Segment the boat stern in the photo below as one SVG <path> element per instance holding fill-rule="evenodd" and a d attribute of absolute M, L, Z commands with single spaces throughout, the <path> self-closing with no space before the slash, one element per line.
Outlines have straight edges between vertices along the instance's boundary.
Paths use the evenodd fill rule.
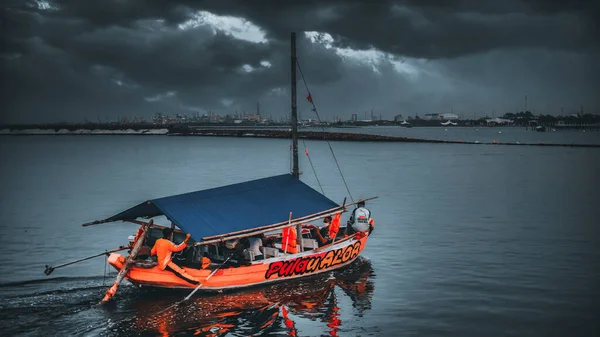
<path fill-rule="evenodd" d="M 125 263 L 125 258 L 123 255 L 115 253 L 111 253 L 108 258 L 108 263 L 112 266 L 118 271 L 120 271 L 123 267 Z"/>

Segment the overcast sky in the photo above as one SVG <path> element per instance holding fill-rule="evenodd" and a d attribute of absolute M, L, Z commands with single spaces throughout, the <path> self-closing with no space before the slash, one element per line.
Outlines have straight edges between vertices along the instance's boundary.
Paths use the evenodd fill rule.
<path fill-rule="evenodd" d="M 375 115 L 390 119 L 397 114 L 410 115 L 453 111 L 466 117 L 516 112 L 524 108 L 527 94 L 528 108 L 536 113 L 565 114 L 578 111 L 582 104 L 585 112 L 600 113 L 600 30 L 598 6 L 587 0 L 479 0 L 418 0 L 396 1 L 374 0 L 338 0 L 320 1 L 265 0 L 253 2 L 246 0 L 97 0 L 16 1 L 5 0 L 1 22 L 2 109 L 0 121 L 7 123 L 100 120 L 115 120 L 120 116 L 152 116 L 157 112 L 172 114 L 254 112 L 259 101 L 263 112 L 277 117 L 290 114 L 290 31 L 297 32 L 298 58 L 319 113 L 327 119 L 337 115 L 348 120 L 351 114 L 374 110 Z M 313 118 L 303 83 L 298 84 L 298 108 L 303 118 Z"/>

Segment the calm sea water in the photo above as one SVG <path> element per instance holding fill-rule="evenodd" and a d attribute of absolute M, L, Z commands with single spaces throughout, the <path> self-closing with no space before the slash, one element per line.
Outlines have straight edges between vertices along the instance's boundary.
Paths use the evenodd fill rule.
<path fill-rule="evenodd" d="M 124 222 L 81 228 L 80 223 L 106 218 L 144 200 L 289 172 L 289 141 L 272 139 L 113 136 L 75 137 L 38 136 L 28 137 L 0 136 L 0 244 L 3 256 L 0 277 L 0 328 L 4 335 L 43 336 L 223 335 L 372 336 L 594 336 L 597 332 L 600 260 L 598 223 L 600 150 L 594 149 L 433 144 L 331 143 L 353 198 L 380 197 L 368 203 L 377 225 L 360 261 L 341 271 L 304 281 L 212 296 L 196 296 L 192 302 L 161 312 L 165 308 L 186 296 L 187 292 L 141 291 L 124 283 L 112 305 L 96 306 L 116 274 L 105 275 L 105 259 L 101 257 L 43 274 L 44 266 L 74 260 L 123 245 L 137 228 Z M 325 141 L 299 141 L 301 149 L 307 145 L 321 188 L 305 155 L 301 157 L 302 180 L 340 203 L 348 194 Z M 479 130 L 489 137 L 498 130 Z"/>

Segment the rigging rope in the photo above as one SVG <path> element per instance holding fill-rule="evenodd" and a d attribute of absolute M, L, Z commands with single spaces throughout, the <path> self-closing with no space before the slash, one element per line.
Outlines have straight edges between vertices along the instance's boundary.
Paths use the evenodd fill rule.
<path fill-rule="evenodd" d="M 325 130 L 321 123 L 322 123 L 315 104 L 313 100 L 301 67 L 297 58 L 296 59 L 296 63 L 302 79 L 303 83 L 310 98 L 309 102 L 312 104 L 313 109 L 312 109 L 315 113 L 324 133 Z M 329 140 L 325 139 L 328 145 L 334 159 L 337 167 L 340 173 L 342 179 L 352 202 L 354 202 L 352 195 L 349 189 L 340 167 L 336 157 L 329 141 Z"/>
<path fill-rule="evenodd" d="M 310 164 L 312 168 L 315 175 L 315 177 L 319 186 L 321 190 L 323 195 L 325 195 L 325 193 L 317 175 L 316 171 L 312 163 L 312 161 L 308 152 L 308 150 L 304 139 L 302 139 L 303 145 L 304 145 L 305 153 L 308 158 Z"/>
<path fill-rule="evenodd" d="M 105 286 L 105 282 L 107 271 L 107 262 L 108 258 L 105 259 L 104 272 L 103 281 L 102 285 Z"/>
<path fill-rule="evenodd" d="M 323 195 L 325 195 L 325 193 L 319 179 L 314 166 L 311 159 L 304 139 L 302 139 L 302 142 L 304 147 L 305 153 L 308 158 L 309 162 L 314 174 L 320 189 Z M 290 172 L 292 172 L 292 145 L 292 140 L 290 140 Z"/>

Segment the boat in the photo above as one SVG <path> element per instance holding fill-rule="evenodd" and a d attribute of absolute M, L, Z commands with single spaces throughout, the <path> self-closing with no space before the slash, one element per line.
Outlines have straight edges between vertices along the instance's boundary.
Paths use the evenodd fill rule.
<path fill-rule="evenodd" d="M 370 261 L 366 259 L 361 259 L 345 269 L 333 272 L 331 276 L 327 275 L 316 276 L 310 279 L 301 279 L 294 281 L 210 296 L 195 297 L 189 302 L 193 306 L 202 310 L 186 310 L 191 307 L 174 307 L 162 311 L 178 298 L 178 294 L 158 290 L 146 292 L 144 296 L 123 305 L 122 311 L 133 311 L 137 313 L 133 319 L 114 323 L 110 332 L 117 332 L 122 335 L 157 335 L 161 336 L 183 334 L 193 332 L 200 335 L 213 335 L 255 336 L 278 326 L 280 318 L 284 318 L 284 326 L 292 328 L 289 319 L 312 320 L 313 324 L 326 323 L 325 332 L 338 330 L 343 319 L 339 317 L 341 304 L 351 303 L 353 313 L 350 319 L 363 316 L 370 308 L 375 287 L 373 271 Z M 294 316 L 286 317 L 287 311 Z"/>
<path fill-rule="evenodd" d="M 540 132 L 544 132 L 546 131 L 546 127 L 541 125 L 537 125 L 539 126 L 536 126 L 535 131 Z"/>
<path fill-rule="evenodd" d="M 144 201 L 108 218 L 83 224 L 88 226 L 120 221 L 139 225 L 136 235 L 130 237 L 128 256 L 113 251 L 108 257 L 108 264 L 118 271 L 118 275 L 101 302 L 106 302 L 114 297 L 123 278 L 138 288 L 193 289 L 188 297 L 197 292 L 222 292 L 226 290 L 235 290 L 312 276 L 332 271 L 349 265 L 356 260 L 364 249 L 370 235 L 370 231 L 359 231 L 346 235 L 342 225 L 331 243 L 320 246 L 306 226 L 328 217 L 339 223 L 341 214 L 348 211 L 348 207 L 375 198 L 367 198 L 348 203 L 337 203 L 301 181 L 298 160 L 298 123 L 296 107 L 296 73 L 295 32 L 291 36 L 292 107 L 291 112 L 292 129 L 291 136 L 293 163 L 292 172 L 213 188 Z M 172 242 L 179 245 L 189 233 L 188 247 L 180 253 L 174 253 L 172 260 L 189 275 L 199 280 L 199 284 L 191 283 L 171 272 L 160 268 L 148 251 L 161 236 L 164 228 L 170 228 L 173 232 Z M 249 250 L 243 250 L 243 256 L 235 254 L 230 245 L 250 237 L 272 239 L 273 244 L 260 247 L 263 259 L 259 259 Z M 291 228 L 296 229 L 297 241 L 296 252 L 290 253 L 282 249 L 283 232 Z M 153 222 L 159 217 L 164 217 L 170 221 L 170 227 Z"/>

